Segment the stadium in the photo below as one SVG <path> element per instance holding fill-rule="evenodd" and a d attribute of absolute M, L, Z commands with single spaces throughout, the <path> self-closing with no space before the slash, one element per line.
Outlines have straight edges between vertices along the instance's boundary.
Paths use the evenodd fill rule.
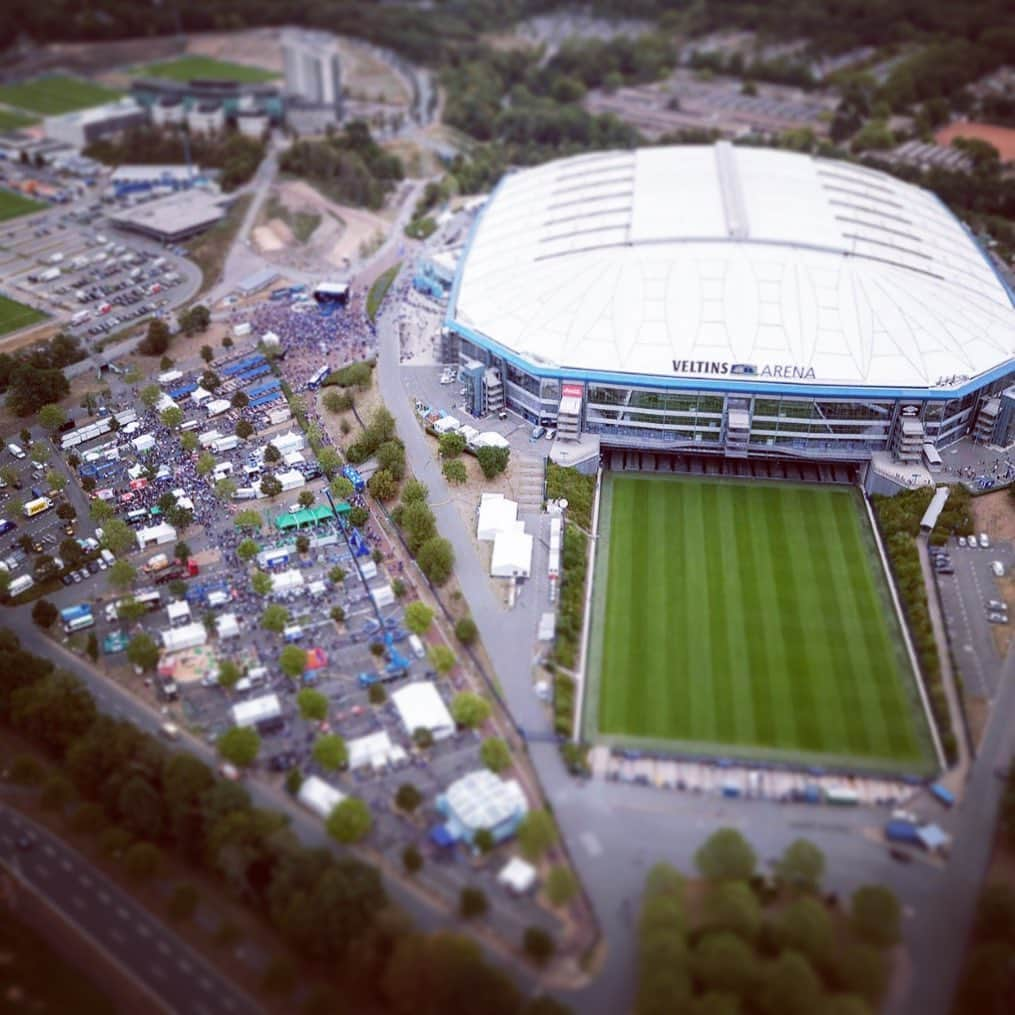
<path fill-rule="evenodd" d="M 576 441 L 572 461 L 619 449 L 712 461 L 714 471 L 769 476 L 773 461 L 833 463 L 835 478 L 858 479 L 873 458 L 906 468 L 965 436 L 1002 446 L 1015 442 L 1015 296 L 974 237 L 932 193 L 861 166 L 807 155 L 720 143 L 710 146 L 664 147 L 583 155 L 512 173 L 495 190 L 476 221 L 458 265 L 445 320 L 444 358 L 459 362 L 469 410 L 478 416 L 507 407 L 532 422 L 557 428 L 556 449 Z"/>

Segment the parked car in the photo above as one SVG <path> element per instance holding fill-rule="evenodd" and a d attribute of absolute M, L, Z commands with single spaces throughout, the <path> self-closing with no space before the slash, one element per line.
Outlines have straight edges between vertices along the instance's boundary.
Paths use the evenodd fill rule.
<path fill-rule="evenodd" d="M 979 533 L 979 546 L 982 548 L 990 548 L 990 541 L 988 535 L 985 533 Z"/>
<path fill-rule="evenodd" d="M 1008 624 L 1008 614 L 995 611 L 988 612 L 987 618 L 990 623 L 999 624 Z"/>
<path fill-rule="evenodd" d="M 1005 575 L 1005 569 L 1003 564 L 999 561 L 994 560 L 990 565 L 995 576 L 1002 577 Z"/>

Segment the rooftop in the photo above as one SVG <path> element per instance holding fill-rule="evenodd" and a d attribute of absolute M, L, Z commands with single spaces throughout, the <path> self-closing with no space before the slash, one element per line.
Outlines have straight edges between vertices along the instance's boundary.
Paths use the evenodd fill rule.
<path fill-rule="evenodd" d="M 600 153 L 564 159 L 507 176 L 485 207 L 461 266 L 448 317 L 534 364 L 578 371 L 698 377 L 729 374 L 812 384 L 944 388 L 1007 364 L 1015 350 L 1014 299 L 972 237 L 934 195 L 879 172 L 844 162 L 720 142 L 713 146 L 680 146 Z"/>

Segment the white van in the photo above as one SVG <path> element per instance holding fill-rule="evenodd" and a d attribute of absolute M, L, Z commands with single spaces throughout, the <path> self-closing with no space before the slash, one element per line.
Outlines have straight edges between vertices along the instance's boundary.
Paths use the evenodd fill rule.
<path fill-rule="evenodd" d="M 423 643 L 419 636 L 415 634 L 410 634 L 408 638 L 409 645 L 413 653 L 418 660 L 424 658 L 426 651 Z"/>
<path fill-rule="evenodd" d="M 7 450 L 17 459 L 24 459 L 26 455 L 25 451 L 17 444 L 12 442 L 7 444 Z"/>
<path fill-rule="evenodd" d="M 8 587 L 8 592 L 11 597 L 16 597 L 34 586 L 34 579 L 28 575 L 23 575 L 13 580 Z"/>
<path fill-rule="evenodd" d="M 284 628 L 283 633 L 283 638 L 285 643 L 290 643 L 297 642 L 303 639 L 304 633 L 302 627 L 298 625 L 291 625 Z"/>

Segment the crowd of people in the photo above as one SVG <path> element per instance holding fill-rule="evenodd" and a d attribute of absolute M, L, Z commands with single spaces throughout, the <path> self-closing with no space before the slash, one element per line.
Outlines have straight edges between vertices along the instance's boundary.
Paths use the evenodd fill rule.
<path fill-rule="evenodd" d="M 1015 467 L 1010 454 L 1004 454 L 992 460 L 982 459 L 972 465 L 962 466 L 957 470 L 960 477 L 966 480 L 980 484 L 987 483 L 991 485 L 1005 485 L 1015 480 Z"/>

